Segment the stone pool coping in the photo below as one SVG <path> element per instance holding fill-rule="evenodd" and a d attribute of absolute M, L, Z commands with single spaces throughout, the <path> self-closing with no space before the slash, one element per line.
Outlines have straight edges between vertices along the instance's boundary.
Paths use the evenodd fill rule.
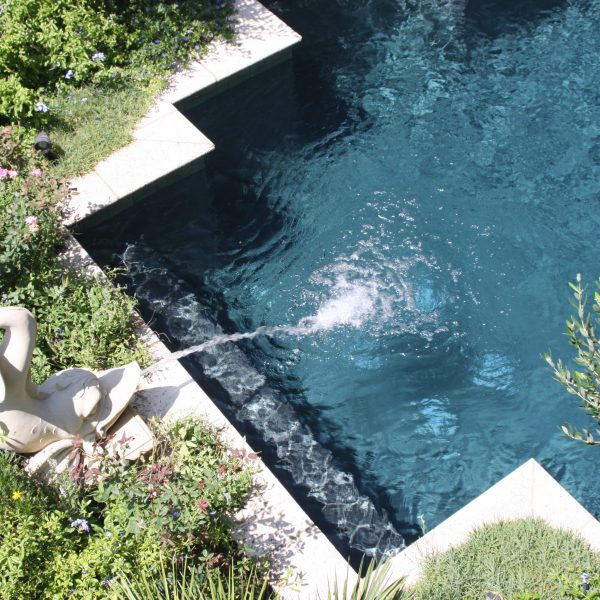
<path fill-rule="evenodd" d="M 595 550 L 600 552 L 600 523 L 547 472 L 536 460 L 532 458 L 519 467 L 393 558 L 390 562 L 390 576 L 394 579 L 405 577 L 408 585 L 414 584 L 419 578 L 423 561 L 434 552 L 442 552 L 465 541 L 469 534 L 476 528 L 502 520 L 513 520 L 526 517 L 540 518 L 555 528 L 569 530 L 583 538 Z"/>
<path fill-rule="evenodd" d="M 104 220 L 124 210 L 143 197 L 203 167 L 203 157 L 214 149 L 214 144 L 180 113 L 179 109 L 194 105 L 290 57 L 293 46 L 301 41 L 301 37 L 255 0 L 236 0 L 237 19 L 235 44 L 216 42 L 204 57 L 173 77 L 169 89 L 160 96 L 134 129 L 132 142 L 96 165 L 92 172 L 72 181 L 73 195 L 65 210 L 65 223 L 70 226 L 82 220 Z"/>
<path fill-rule="evenodd" d="M 74 193 L 67 208 L 65 223 L 71 226 L 84 219 L 102 221 L 112 217 L 147 195 L 203 167 L 203 158 L 215 146 L 179 112 L 178 107 L 191 106 L 291 56 L 291 49 L 301 38 L 255 0 L 238 0 L 238 45 L 216 44 L 211 52 L 187 71 L 176 76 L 171 87 L 155 104 L 135 128 L 132 143 L 98 164 L 92 173 L 73 181 Z M 260 491 L 239 516 L 238 535 L 259 553 L 269 555 L 274 563 L 274 573 L 279 579 L 291 572 L 291 585 L 276 585 L 286 599 L 326 597 L 327 587 L 334 580 L 356 582 L 357 575 L 266 466 L 259 459 L 254 462 L 258 470 L 255 480 Z M 442 551 L 463 541 L 473 528 L 500 519 L 512 519 L 528 515 L 542 517 L 552 525 L 571 529 L 581 534 L 593 548 L 600 550 L 600 524 L 535 461 L 531 459 L 391 560 L 389 580 L 405 576 L 409 584 L 419 577 L 422 559 L 433 551 Z M 233 447 L 252 454 L 250 446 L 181 365 L 175 360 L 144 378 L 135 401 L 136 409 L 145 416 L 176 417 L 191 414 L 202 416 L 221 430 L 224 441 Z M 70 238 L 66 259 L 73 265 L 102 274 L 101 270 L 74 238 Z M 139 319 L 138 332 L 156 361 L 167 356 L 169 351 L 154 332 Z"/>

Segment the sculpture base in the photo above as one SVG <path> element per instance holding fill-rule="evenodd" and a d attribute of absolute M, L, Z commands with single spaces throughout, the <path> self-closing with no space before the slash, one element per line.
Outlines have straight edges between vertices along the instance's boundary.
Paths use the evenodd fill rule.
<path fill-rule="evenodd" d="M 107 442 L 102 444 L 101 450 L 95 449 L 93 444 L 86 442 L 81 443 L 82 452 L 72 456 L 73 450 L 77 448 L 78 441 L 72 439 L 60 440 L 49 445 L 29 458 L 26 469 L 29 473 L 47 478 L 51 478 L 67 469 L 77 465 L 86 466 L 100 455 L 117 457 L 122 460 L 136 460 L 144 453 L 152 450 L 154 442 L 152 434 L 144 420 L 128 406 L 110 428 Z"/>

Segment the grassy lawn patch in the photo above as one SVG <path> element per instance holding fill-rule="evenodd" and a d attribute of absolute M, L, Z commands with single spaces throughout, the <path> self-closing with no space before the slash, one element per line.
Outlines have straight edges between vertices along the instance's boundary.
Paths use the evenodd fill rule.
<path fill-rule="evenodd" d="M 134 125 L 146 112 L 153 98 L 166 86 L 170 76 L 205 53 L 212 41 L 233 39 L 234 0 L 60 0 L 20 0 L 0 5 L 0 125 L 18 126 L 24 144 L 30 145 L 36 133 L 43 130 L 49 133 L 56 150 L 53 168 L 57 177 L 71 178 L 92 170 L 95 164 L 129 142 Z"/>
<path fill-rule="evenodd" d="M 130 142 L 134 126 L 147 112 L 156 94 L 164 88 L 165 83 L 160 78 L 143 83 L 133 81 L 125 82 L 118 88 L 106 89 L 92 85 L 68 92 L 63 91 L 52 98 L 52 104 L 56 119 L 50 132 L 53 141 L 61 157 L 51 165 L 56 177 L 68 179 L 82 175 L 93 170 L 96 164 Z"/>
<path fill-rule="evenodd" d="M 580 587 L 582 574 L 595 575 L 592 584 L 598 589 L 598 572 L 600 568 L 600 556 L 589 548 L 588 544 L 570 533 L 554 529 L 538 519 L 522 519 L 488 525 L 474 531 L 466 542 L 457 547 L 431 557 L 426 560 L 421 579 L 415 589 L 415 600 L 483 600 L 487 592 L 498 592 L 506 600 L 555 600 L 567 598 L 597 598 L 597 595 L 586 595 Z"/>

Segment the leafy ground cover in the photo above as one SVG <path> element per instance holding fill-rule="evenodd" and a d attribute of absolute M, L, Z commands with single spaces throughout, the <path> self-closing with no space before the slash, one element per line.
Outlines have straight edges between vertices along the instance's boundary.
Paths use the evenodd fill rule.
<path fill-rule="evenodd" d="M 65 270 L 56 258 L 64 242 L 60 208 L 68 194 L 68 179 L 90 170 L 101 159 L 128 142 L 134 125 L 146 111 L 157 93 L 167 84 L 169 75 L 202 54 L 213 39 L 233 39 L 233 4 L 231 0 L 176 1 L 136 0 L 20 0 L 16 2 L 0 2 L 0 276 L 0 305 L 22 305 L 30 309 L 38 319 L 40 336 L 33 363 L 33 378 L 39 381 L 57 369 L 78 366 L 102 369 L 135 359 L 144 363 L 145 351 L 136 340 L 130 320 L 133 302 L 107 281 Z M 54 143 L 49 161 L 31 150 L 36 132 L 46 129 Z"/>
<path fill-rule="evenodd" d="M 32 363 L 32 376 L 37 383 L 58 370 L 78 366 L 100 370 L 135 360 L 147 363 L 147 353 L 135 336 L 132 316 L 135 302 L 106 279 L 66 269 L 59 257 L 67 233 L 61 223 L 61 209 L 69 193 L 68 180 L 91 169 L 101 159 L 128 142 L 134 125 L 175 70 L 205 52 L 208 42 L 217 37 L 231 39 L 233 6 L 231 0 L 175 1 L 135 0 L 19 0 L 0 4 L 0 306 L 20 305 L 29 308 L 38 319 L 38 340 Z M 126 576 L 155 578 L 162 561 L 188 565 L 204 587 L 210 581 L 256 581 L 263 588 L 263 567 L 247 558 L 232 536 L 232 515 L 242 506 L 250 492 L 251 470 L 247 456 L 224 449 L 215 433 L 198 422 L 189 420 L 163 427 L 154 425 L 158 444 L 152 455 L 134 464 L 103 459 L 98 462 L 100 483 L 94 487 L 84 484 L 81 471 L 51 484 L 34 481 L 25 474 L 19 458 L 0 452 L 0 598 L 120 597 L 115 584 Z M 35 134 L 44 129 L 54 141 L 52 154 L 44 157 L 32 149 Z"/>
<path fill-rule="evenodd" d="M 0 27 L 3 33 L 0 42 L 0 118 L 6 122 L 27 121 L 38 125 L 50 122 L 54 114 L 48 100 L 53 94 L 92 85 L 105 89 L 117 86 L 128 80 L 141 81 L 163 76 L 193 58 L 200 56 L 215 37 L 231 38 L 233 5 L 230 0 L 179 1 L 121 0 L 21 0 L 0 5 Z"/>
<path fill-rule="evenodd" d="M 135 336 L 131 319 L 134 302 L 120 290 L 103 278 L 96 278 L 85 273 L 66 270 L 58 258 L 66 233 L 61 224 L 61 203 L 67 192 L 67 184 L 53 174 L 46 161 L 25 145 L 13 128 L 5 127 L 0 132 L 0 155 L 3 165 L 0 169 L 0 296 L 0 306 L 25 306 L 38 318 L 38 341 L 32 361 L 32 377 L 39 382 L 58 370 L 75 366 L 104 369 L 135 360 L 146 362 L 147 353 Z"/>
<path fill-rule="evenodd" d="M 474 531 L 465 543 L 448 551 L 434 555 L 426 560 L 421 580 L 414 589 L 415 600 L 472 600 L 485 598 L 487 592 L 495 592 L 505 600 L 554 600 L 570 598 L 580 598 L 591 599 L 600 597 L 600 556 L 583 541 L 570 533 L 554 529 L 538 519 L 522 519 L 488 525 Z M 582 583 L 587 579 L 590 590 L 584 591 Z"/>
<path fill-rule="evenodd" d="M 248 559 L 232 537 L 233 514 L 242 507 L 251 491 L 252 458 L 240 451 L 231 451 L 222 445 L 216 432 L 199 421 L 188 419 L 167 424 L 152 423 L 157 442 L 153 453 L 134 463 L 100 455 L 92 471 L 101 479 L 97 485 L 86 485 L 85 471 L 75 470 L 50 484 L 37 481 L 26 475 L 15 455 L 0 451 L 0 598 L 88 598 L 119 597 L 116 582 L 127 576 L 150 579 L 158 577 L 162 560 L 177 565 L 188 564 L 203 585 L 217 574 L 224 573 L 235 581 L 248 579 L 248 574 L 263 585 L 256 564 Z"/>

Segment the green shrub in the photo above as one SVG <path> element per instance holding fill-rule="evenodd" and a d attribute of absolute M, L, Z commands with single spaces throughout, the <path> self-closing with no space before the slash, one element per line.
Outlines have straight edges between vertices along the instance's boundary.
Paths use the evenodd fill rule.
<path fill-rule="evenodd" d="M 0 131 L 0 213 L 3 217 L 0 221 L 0 289 L 5 293 L 19 285 L 32 273 L 42 270 L 55 261 L 56 252 L 63 240 L 64 235 L 61 226 L 60 201 L 65 197 L 66 189 L 62 183 L 50 174 L 46 165 L 42 165 L 33 152 L 27 151 L 17 132 L 10 128 L 5 128 Z"/>
<path fill-rule="evenodd" d="M 560 382 L 568 393 L 576 397 L 585 411 L 592 417 L 596 424 L 600 423 L 600 340 L 597 336 L 595 328 L 600 322 L 600 279 L 596 284 L 596 290 L 591 312 L 587 312 L 587 299 L 581 283 L 581 275 L 577 274 L 576 284 L 570 283 L 569 285 L 573 291 L 574 298 L 572 305 L 578 313 L 569 319 L 566 324 L 567 333 L 570 343 L 578 353 L 573 362 L 582 370 L 571 371 L 560 358 L 555 362 L 549 354 L 544 355 L 546 360 L 552 369 L 556 380 Z M 579 431 L 567 425 L 562 427 L 563 432 L 572 439 L 592 445 L 600 444 L 599 440 L 587 429 Z"/>
<path fill-rule="evenodd" d="M 123 44 L 119 44 L 125 33 L 123 25 L 106 10 L 101 0 L 19 0 L 3 4 L 0 16 L 0 79 L 6 79 L 0 90 L 0 118 L 8 122 L 32 116 L 37 111 L 41 118 L 47 111 L 44 93 L 58 84 L 89 80 L 94 73 L 100 72 L 123 60 Z"/>
<path fill-rule="evenodd" d="M 109 280 L 67 270 L 56 266 L 50 270 L 32 276 L 27 284 L 13 289 L 3 297 L 4 304 L 27 307 L 36 317 L 38 322 L 38 338 L 32 361 L 32 378 L 39 383 L 57 371 L 73 367 L 82 367 L 100 370 L 118 366 L 136 360 L 142 365 L 148 362 L 148 353 L 136 336 L 131 319 L 136 301 L 119 288 L 112 286 Z"/>
<path fill-rule="evenodd" d="M 135 360 L 146 362 L 147 354 L 135 337 L 131 320 L 135 302 L 121 290 L 112 286 L 109 280 L 92 277 L 83 273 L 65 270 L 57 255 L 64 241 L 65 232 L 61 224 L 60 204 L 68 189 L 30 150 L 15 130 L 6 128 L 0 132 L 0 254 L 0 305 L 19 305 L 27 308 L 38 318 L 38 342 L 33 356 L 32 375 L 38 382 L 59 370 L 75 366 L 104 369 Z"/>
<path fill-rule="evenodd" d="M 151 424 L 158 441 L 154 451 L 145 458 L 133 463 L 105 457 L 91 467 L 100 471 L 102 481 L 95 487 L 84 486 L 80 471 L 62 475 L 51 487 L 30 480 L 8 453 L 0 452 L 0 598 L 98 598 L 115 596 L 114 581 L 139 577 L 150 579 L 160 574 L 162 560 L 187 563 L 201 581 L 208 582 L 207 573 L 232 572 L 245 581 L 248 572 L 256 574 L 256 568 L 241 552 L 232 537 L 232 515 L 243 506 L 251 490 L 251 471 L 246 457 L 240 452 L 229 452 L 218 439 L 215 431 L 197 420 L 188 419 L 168 424 Z"/>
<path fill-rule="evenodd" d="M 216 36 L 231 37 L 232 27 L 229 18 L 233 12 L 232 0 L 177 1 L 133 0 L 129 2 L 105 0 L 19 0 L 0 4 L 0 121 L 7 123 L 27 119 L 38 125 L 48 123 L 52 117 L 52 95 L 58 91 L 91 83 L 104 87 L 117 85 L 130 78 L 142 79 L 171 72 L 178 65 L 203 52 L 208 42 Z"/>
<path fill-rule="evenodd" d="M 582 573 L 597 573 L 600 569 L 600 556 L 583 541 L 570 532 L 553 529 L 541 520 L 533 518 L 500 522 L 482 527 L 472 532 L 466 542 L 445 552 L 436 554 L 426 559 L 420 581 L 415 588 L 415 600 L 482 599 L 490 591 L 500 593 L 505 600 L 520 600 L 576 598 L 569 590 L 581 591 L 580 580 Z M 598 597 L 582 594 L 586 598 Z"/>
<path fill-rule="evenodd" d="M 60 226 L 60 211 L 48 193 L 45 184 L 46 177 L 28 174 L 10 181 L 0 182 L 0 213 L 2 217 L 0 224 L 0 289 L 5 292 L 25 284 L 31 274 L 44 270 L 55 261 L 56 252 L 63 240 L 63 236 Z"/>

